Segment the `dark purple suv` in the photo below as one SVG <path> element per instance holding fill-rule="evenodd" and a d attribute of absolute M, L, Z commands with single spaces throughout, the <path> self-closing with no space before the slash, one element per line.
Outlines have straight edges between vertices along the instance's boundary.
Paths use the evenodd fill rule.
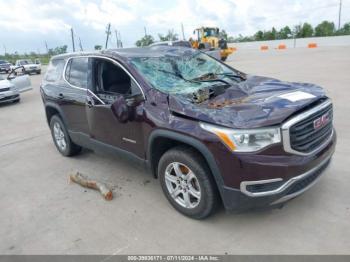
<path fill-rule="evenodd" d="M 316 182 L 330 162 L 336 143 L 336 136 L 332 122 L 332 104 L 322 88 L 312 84 L 284 82 L 270 78 L 247 75 L 199 51 L 187 48 L 157 47 L 108 50 L 102 52 L 67 54 L 53 57 L 41 86 L 41 93 L 54 142 L 59 152 L 66 157 L 79 153 L 82 147 L 98 151 L 122 154 L 131 157 L 146 166 L 160 182 L 165 195 L 174 208 L 190 217 L 200 219 L 209 216 L 221 202 L 227 210 L 240 211 L 271 206 L 277 207 L 307 190 Z"/>

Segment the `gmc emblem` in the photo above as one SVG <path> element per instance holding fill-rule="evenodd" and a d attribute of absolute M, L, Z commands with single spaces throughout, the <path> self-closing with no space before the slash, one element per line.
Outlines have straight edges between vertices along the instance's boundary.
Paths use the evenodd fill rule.
<path fill-rule="evenodd" d="M 329 117 L 329 113 L 327 111 L 327 113 L 323 115 L 319 118 L 318 117 L 315 121 L 314 119 L 313 125 L 315 130 L 320 128 L 324 126 L 330 121 Z"/>

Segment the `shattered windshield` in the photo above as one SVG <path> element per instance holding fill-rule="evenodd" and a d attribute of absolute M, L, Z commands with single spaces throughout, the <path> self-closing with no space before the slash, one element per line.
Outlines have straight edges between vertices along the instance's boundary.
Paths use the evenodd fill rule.
<path fill-rule="evenodd" d="M 236 72 L 202 52 L 190 52 L 181 56 L 176 56 L 168 55 L 157 57 L 137 57 L 131 58 L 131 62 L 153 87 L 161 91 L 168 93 L 178 93 L 182 94 L 191 93 L 203 88 L 212 86 L 214 80 L 224 78 L 226 74 L 236 74 Z M 206 78 L 211 78 L 209 82 Z"/>

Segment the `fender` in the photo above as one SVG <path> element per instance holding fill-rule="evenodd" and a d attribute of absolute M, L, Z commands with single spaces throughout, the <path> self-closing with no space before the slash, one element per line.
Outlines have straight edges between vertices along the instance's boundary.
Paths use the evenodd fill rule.
<path fill-rule="evenodd" d="M 45 113 L 47 118 L 47 114 L 46 109 L 49 107 L 53 108 L 58 111 L 59 114 L 64 124 L 67 126 L 67 122 L 66 117 L 62 109 L 56 104 L 52 102 L 46 102 L 45 105 Z M 49 125 L 51 124 L 49 122 L 48 119 L 47 120 Z"/>
<path fill-rule="evenodd" d="M 221 196 L 224 186 L 224 182 L 216 162 L 212 154 L 204 144 L 198 140 L 192 137 L 175 132 L 167 130 L 161 129 L 157 129 L 152 132 L 149 137 L 148 142 L 147 155 L 148 163 L 150 167 L 150 170 L 154 170 L 154 167 L 152 165 L 152 153 L 151 151 L 152 145 L 155 139 L 160 137 L 164 138 L 168 138 L 189 145 L 193 147 L 200 152 L 206 161 L 208 165 L 215 180 L 218 189 Z"/>

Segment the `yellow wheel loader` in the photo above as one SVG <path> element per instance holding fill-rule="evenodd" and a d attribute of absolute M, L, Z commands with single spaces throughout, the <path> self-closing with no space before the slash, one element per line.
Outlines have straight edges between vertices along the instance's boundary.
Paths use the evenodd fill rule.
<path fill-rule="evenodd" d="M 220 56 L 222 61 L 225 61 L 229 55 L 233 53 L 235 50 L 235 48 L 229 48 L 227 45 L 227 41 L 220 37 L 220 33 L 219 28 L 213 27 L 203 27 L 195 29 L 194 34 L 194 36 L 195 34 L 197 39 L 190 39 L 193 48 L 200 49 L 220 49 Z"/>

